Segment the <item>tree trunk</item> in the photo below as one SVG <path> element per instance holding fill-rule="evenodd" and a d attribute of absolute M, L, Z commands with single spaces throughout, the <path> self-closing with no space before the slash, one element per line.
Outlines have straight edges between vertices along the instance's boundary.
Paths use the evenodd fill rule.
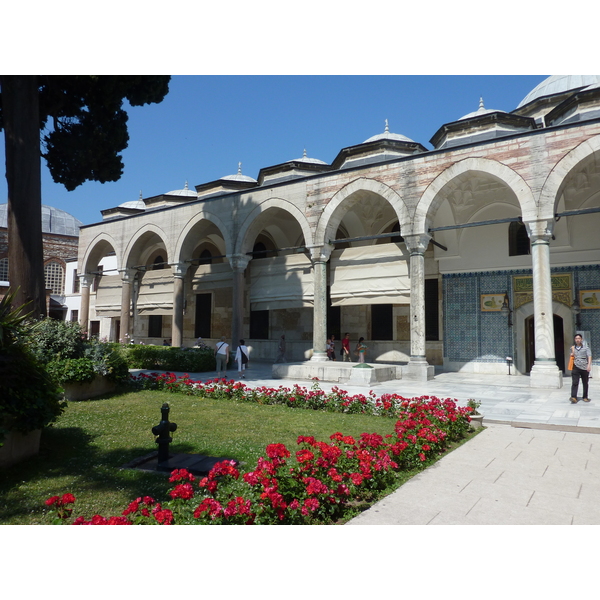
<path fill-rule="evenodd" d="M 8 187 L 8 213 L 9 279 L 11 290 L 16 291 L 15 308 L 29 303 L 24 310 L 36 318 L 47 313 L 43 261 L 43 251 L 41 217 L 41 175 L 40 152 L 39 103 L 38 81 L 36 76 L 1 76 L 6 156 L 6 175 Z"/>

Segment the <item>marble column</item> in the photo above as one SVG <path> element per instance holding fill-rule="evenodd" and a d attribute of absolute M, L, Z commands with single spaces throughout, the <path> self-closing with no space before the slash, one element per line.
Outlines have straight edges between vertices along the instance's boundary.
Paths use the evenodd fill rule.
<path fill-rule="evenodd" d="M 328 360 L 326 349 L 327 329 L 327 262 L 334 247 L 326 243 L 327 245 L 311 248 L 311 258 L 313 265 L 314 293 L 313 316 L 313 353 L 310 361 L 323 362 Z"/>
<path fill-rule="evenodd" d="M 87 273 L 83 273 L 85 274 L 79 275 L 81 291 L 81 300 L 79 322 L 82 331 L 88 334 L 90 297 L 90 289 L 94 280 L 94 275 Z"/>
<path fill-rule="evenodd" d="M 135 275 L 135 270 L 131 269 L 118 270 L 121 277 L 122 286 L 121 301 L 120 332 L 120 341 L 128 344 L 131 333 L 131 322 L 130 318 L 131 302 L 131 294 L 132 286 Z"/>
<path fill-rule="evenodd" d="M 171 265 L 174 279 L 173 298 L 172 329 L 172 333 L 171 338 L 173 347 L 181 347 L 183 340 L 184 301 L 184 278 L 187 271 L 188 265 L 184 263 L 176 263 Z"/>
<path fill-rule="evenodd" d="M 434 366 L 429 366 L 426 357 L 425 322 L 425 262 L 424 255 L 431 237 L 427 234 L 404 235 L 405 242 L 410 254 L 410 322 L 411 354 L 409 364 L 403 368 L 403 378 L 425 381 L 434 377 Z"/>
<path fill-rule="evenodd" d="M 250 260 L 249 255 L 231 255 L 229 258 L 233 273 L 232 288 L 232 332 L 231 349 L 234 353 L 242 337 L 243 339 L 244 311 L 245 271 Z"/>
<path fill-rule="evenodd" d="M 535 354 L 535 360 L 530 373 L 530 386 L 537 388 L 562 388 L 562 373 L 557 366 L 555 357 L 550 256 L 549 243 L 552 236 L 554 221 L 549 219 L 525 223 L 531 242 L 533 282 L 534 320 Z"/>

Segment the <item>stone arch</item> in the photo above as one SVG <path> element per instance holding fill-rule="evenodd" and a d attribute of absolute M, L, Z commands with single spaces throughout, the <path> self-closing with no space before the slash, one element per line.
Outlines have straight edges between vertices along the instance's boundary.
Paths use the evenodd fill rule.
<path fill-rule="evenodd" d="M 233 247 L 233 243 L 231 229 L 216 215 L 204 209 L 203 209 L 187 222 L 185 226 L 182 230 L 176 242 L 173 257 L 173 262 L 184 262 L 190 259 L 196 245 L 194 238 L 194 232 L 200 227 L 202 222 L 206 221 L 215 227 L 223 240 L 225 248 L 222 254 L 228 254 Z"/>
<path fill-rule="evenodd" d="M 514 326 L 516 330 L 516 356 L 515 366 L 520 373 L 526 373 L 526 347 L 525 349 L 526 338 L 525 323 L 526 319 L 534 315 L 534 303 L 531 301 L 521 306 L 514 311 Z M 566 357 L 574 335 L 573 315 L 570 308 L 564 304 L 553 300 L 552 303 L 552 312 L 563 319 L 564 349 Z"/>
<path fill-rule="evenodd" d="M 90 242 L 87 247 L 82 260 L 80 274 L 88 273 L 94 271 L 102 258 L 109 252 L 115 252 L 117 263 L 117 269 L 120 269 L 123 262 L 123 258 L 115 241 L 108 233 L 101 233 Z"/>
<path fill-rule="evenodd" d="M 584 160 L 596 152 L 600 151 L 600 134 L 581 143 L 565 155 L 554 167 L 549 174 L 545 181 L 540 194 L 539 209 L 539 218 L 553 218 L 559 198 L 559 194 L 560 188 L 566 178 L 573 169 Z"/>
<path fill-rule="evenodd" d="M 446 199 L 443 193 L 444 187 L 459 176 L 471 172 L 478 172 L 489 175 L 506 185 L 515 195 L 521 208 L 523 220 L 532 219 L 537 216 L 537 207 L 531 190 L 521 176 L 512 169 L 497 161 L 485 158 L 467 158 L 454 164 L 443 171 L 432 181 L 423 194 L 418 203 L 413 224 L 414 233 L 420 233 L 427 232 L 434 215 L 442 203 Z"/>
<path fill-rule="evenodd" d="M 163 229 L 153 224 L 145 224 L 132 235 L 124 252 L 123 264 L 130 268 L 143 263 L 145 259 L 149 259 L 155 248 L 144 249 L 144 245 L 156 235 L 164 247 L 167 256 L 163 258 L 168 262 L 172 254 L 168 238 Z M 146 252 L 149 256 L 143 256 Z"/>
<path fill-rule="evenodd" d="M 264 227 L 265 223 L 265 218 L 261 219 L 261 215 L 270 209 L 277 208 L 282 210 L 287 213 L 297 222 L 301 229 L 304 239 L 304 244 L 311 245 L 313 239 L 311 230 L 305 215 L 302 211 L 289 201 L 279 198 L 272 198 L 256 206 L 244 221 L 241 226 L 235 245 L 235 254 L 242 254 L 252 251 L 253 242 L 256 237 Z"/>
<path fill-rule="evenodd" d="M 347 184 L 334 195 L 325 208 L 318 222 L 315 237 L 315 244 L 322 245 L 334 238 L 345 212 L 341 205 L 348 204 L 348 199 L 354 196 L 357 202 L 361 193 L 370 192 L 388 201 L 396 213 L 403 235 L 410 226 L 410 219 L 408 210 L 401 196 L 390 187 L 374 179 L 361 177 Z"/>

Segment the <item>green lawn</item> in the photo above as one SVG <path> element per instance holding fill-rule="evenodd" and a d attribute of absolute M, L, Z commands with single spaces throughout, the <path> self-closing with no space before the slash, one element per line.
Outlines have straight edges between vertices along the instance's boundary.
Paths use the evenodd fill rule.
<path fill-rule="evenodd" d="M 44 501 L 49 497 L 69 492 L 76 496 L 75 514 L 90 518 L 93 514 L 118 515 L 136 496 L 149 495 L 161 501 L 166 500 L 170 486 L 167 475 L 120 468 L 125 464 L 157 449 L 151 430 L 161 419 L 160 408 L 165 401 L 171 406 L 170 420 L 178 425 L 170 449 L 174 452 L 193 453 L 234 458 L 242 463 L 241 470 L 251 470 L 268 443 L 284 443 L 294 453 L 298 435 L 311 435 L 320 440 L 327 440 L 331 434 L 340 431 L 346 435 L 359 436 L 362 432 L 393 433 L 394 420 L 382 417 L 329 413 L 275 406 L 267 406 L 221 400 L 210 400 L 164 392 L 147 391 L 127 393 L 92 401 L 71 403 L 57 423 L 43 431 L 40 454 L 11 468 L 0 472 L 0 524 L 42 524 L 50 522 Z"/>

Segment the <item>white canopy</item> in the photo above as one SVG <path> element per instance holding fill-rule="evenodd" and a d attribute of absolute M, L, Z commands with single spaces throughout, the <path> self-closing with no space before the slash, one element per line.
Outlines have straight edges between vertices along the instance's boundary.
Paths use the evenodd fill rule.
<path fill-rule="evenodd" d="M 109 317 L 119 317 L 121 312 L 122 286 L 121 277 L 117 275 L 108 276 L 104 274 L 100 279 L 96 292 L 95 311 L 98 316 Z"/>
<path fill-rule="evenodd" d="M 313 305 L 314 292 L 312 263 L 306 254 L 294 254 L 285 256 L 254 260 L 250 262 L 251 274 L 251 281 L 250 294 L 251 310 L 267 310 L 308 307 Z"/>
<path fill-rule="evenodd" d="M 198 266 L 192 280 L 193 293 L 199 293 L 219 288 L 231 288 L 233 273 L 229 263 L 217 263 L 215 264 L 203 264 Z"/>
<path fill-rule="evenodd" d="M 388 243 L 348 248 L 334 251 L 330 260 L 330 295 L 333 306 L 376 304 L 406 304 L 410 302 L 409 255 L 404 246 Z"/>
<path fill-rule="evenodd" d="M 172 269 L 147 270 L 141 277 L 137 302 L 137 312 L 141 315 L 171 315 L 173 310 L 173 295 L 174 289 Z"/>

